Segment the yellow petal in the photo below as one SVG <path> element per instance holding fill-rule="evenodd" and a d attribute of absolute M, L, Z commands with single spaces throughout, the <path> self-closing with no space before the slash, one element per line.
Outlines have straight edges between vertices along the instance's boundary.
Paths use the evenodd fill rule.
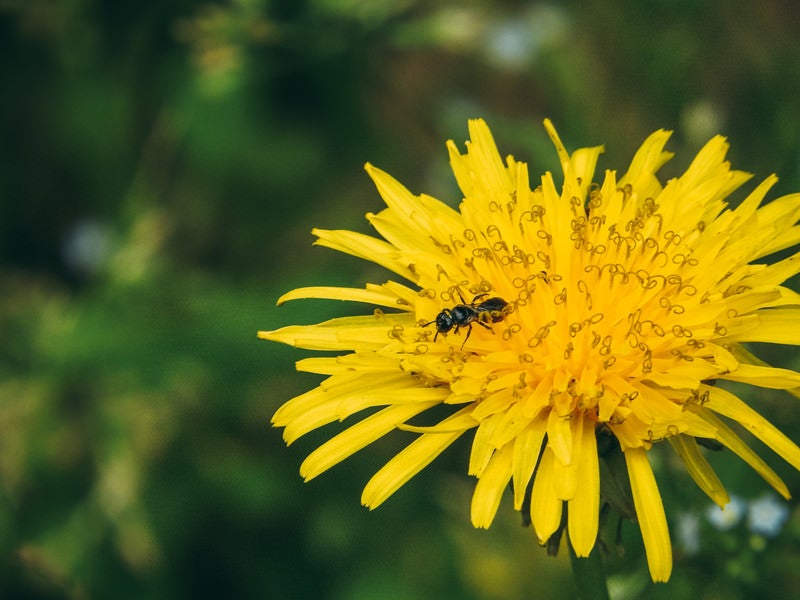
<path fill-rule="evenodd" d="M 432 236 L 463 229 L 463 218 L 461 214 L 440 201 L 427 195 L 415 195 L 389 174 L 368 163 L 364 166 L 375 185 L 388 208 L 377 215 L 369 215 L 370 220 L 385 238 L 402 249 L 417 249 L 421 248 L 420 231 Z M 416 233 L 416 237 L 407 235 Z"/>
<path fill-rule="evenodd" d="M 406 327 L 410 330 L 417 327 L 413 315 L 402 313 L 392 315 L 344 317 L 333 319 L 314 325 L 294 325 L 271 331 L 258 331 L 258 338 L 281 342 L 296 347 L 316 350 L 355 350 L 364 351 L 382 349 L 394 340 L 402 339 Z M 409 334 L 408 341 L 413 339 Z"/>
<path fill-rule="evenodd" d="M 800 308 L 772 308 L 759 311 L 752 316 L 753 321 L 750 327 L 737 333 L 726 336 L 726 341 L 747 342 L 761 342 L 794 345 L 800 345 Z"/>
<path fill-rule="evenodd" d="M 795 224 L 800 214 L 800 194 L 796 193 L 792 193 L 773 200 L 761 207 L 757 212 L 757 217 L 759 224 L 763 225 L 775 223 L 777 225 L 788 227 Z M 777 182 L 777 177 L 773 174 L 769 179 Z"/>
<path fill-rule="evenodd" d="M 406 404 L 435 402 L 439 404 L 443 403 L 449 392 L 445 387 L 421 387 L 409 376 L 402 387 L 387 388 L 371 387 L 348 395 L 342 398 L 336 403 L 338 418 L 342 420 L 365 409 L 380 406 L 394 404 Z"/>
<path fill-rule="evenodd" d="M 471 408 L 466 408 L 445 419 L 436 426 L 449 431 L 445 433 L 424 433 L 395 456 L 371 478 L 364 488 L 361 499 L 362 504 L 372 509 L 377 507 L 422 469 L 429 464 L 467 430 L 475 426 L 476 422 L 470 417 Z"/>
<path fill-rule="evenodd" d="M 406 300 L 399 298 L 394 294 L 378 286 L 373 286 L 369 289 L 320 286 L 296 288 L 278 298 L 277 304 L 280 305 L 290 300 L 311 298 L 361 302 L 403 310 L 413 310 L 413 306 Z"/>
<path fill-rule="evenodd" d="M 745 224 L 749 224 L 753 222 L 751 218 L 754 214 L 761 215 L 756 217 L 756 221 L 763 226 L 768 218 L 766 214 L 761 211 L 756 212 L 767 193 L 778 181 L 777 175 L 772 174 L 766 178 L 732 211 L 736 218 L 738 223 Z M 798 210 L 800 206 L 795 198 L 793 202 L 790 210 Z"/>
<path fill-rule="evenodd" d="M 561 500 L 569 500 L 575 497 L 577 490 L 583 483 L 580 478 L 581 460 L 583 456 L 583 445 L 585 437 L 582 430 L 584 418 L 583 413 L 577 413 L 568 422 L 570 430 L 571 448 L 569 453 L 572 461 L 568 464 L 561 463 L 560 458 L 556 452 L 556 463 L 554 467 L 556 472 L 554 491 Z"/>
<path fill-rule="evenodd" d="M 296 362 L 296 369 L 301 372 L 306 372 L 326 375 L 343 374 L 353 375 L 356 370 L 360 373 L 366 372 L 382 371 L 396 376 L 400 369 L 401 359 L 394 356 L 385 356 L 374 353 L 365 352 L 333 357 L 310 357 Z"/>
<path fill-rule="evenodd" d="M 577 196 L 581 198 L 585 197 L 592 183 L 594 173 L 600 154 L 604 152 L 604 146 L 598 146 L 594 147 L 577 149 L 571 156 L 569 169 L 565 174 L 565 181 L 572 180 L 578 185 L 574 191 Z"/>
<path fill-rule="evenodd" d="M 408 419 L 439 403 L 430 402 L 390 406 L 366 418 L 330 439 L 310 454 L 302 464 L 300 468 L 300 473 L 307 482 L 391 431 Z"/>
<path fill-rule="evenodd" d="M 413 224 L 419 226 L 423 232 L 429 230 L 431 224 L 429 215 L 420 204 L 417 197 L 391 175 L 369 163 L 365 163 L 365 169 L 374 182 L 379 193 L 387 205 L 392 211 L 392 217 L 401 221 L 406 225 Z M 453 210 L 444 205 L 444 209 Z"/>
<path fill-rule="evenodd" d="M 356 372 L 348 372 L 329 377 L 317 387 L 288 401 L 277 410 L 272 419 L 273 425 L 277 427 L 284 426 L 295 420 L 303 418 L 306 414 L 323 404 L 329 403 L 338 404 L 339 400 L 359 391 L 363 388 L 363 375 Z M 371 381 L 377 387 L 407 387 L 412 378 L 409 374 L 392 370 L 371 373 Z"/>
<path fill-rule="evenodd" d="M 504 413 L 511 403 L 512 393 L 512 389 L 507 387 L 498 391 L 479 401 L 476 406 L 474 415 L 476 419 L 483 420 L 493 415 L 500 413 Z"/>
<path fill-rule="evenodd" d="M 533 420 L 522 415 L 522 408 L 519 403 L 515 403 L 506 410 L 492 438 L 491 443 L 498 448 L 518 438 Z"/>
<path fill-rule="evenodd" d="M 512 475 L 512 466 L 513 444 L 508 444 L 493 454 L 489 463 L 480 476 L 472 497 L 471 510 L 471 518 L 473 526 L 480 528 L 487 528 L 491 525 L 500 503 L 503 494 L 507 487 Z"/>
<path fill-rule="evenodd" d="M 698 445 L 693 437 L 685 435 L 669 436 L 669 441 L 684 463 L 689 474 L 695 482 L 709 497 L 713 501 L 721 507 L 725 506 L 730 500 L 726 490 L 711 466 L 699 450 Z"/>
<path fill-rule="evenodd" d="M 789 463 L 796 469 L 800 470 L 800 448 L 770 422 L 733 394 L 721 388 L 713 386 L 707 386 L 703 389 L 709 392 L 708 399 L 703 406 L 735 421 L 747 429 L 755 436 Z"/>
<path fill-rule="evenodd" d="M 790 498 L 789 490 L 779 476 L 732 430 L 718 417 L 705 408 L 695 408 L 691 406 L 686 407 L 694 411 L 717 429 L 716 439 L 736 454 L 752 468 L 768 483 L 786 499 Z"/>
<path fill-rule="evenodd" d="M 688 188 L 696 188 L 696 192 L 702 189 L 703 184 L 711 181 L 715 183 L 714 187 L 719 188 L 719 195 L 724 196 L 729 194 L 751 177 L 751 175 L 743 172 L 731 171 L 729 163 L 725 162 L 725 157 L 729 148 L 728 142 L 723 136 L 717 135 L 710 139 L 698 153 L 686 171 L 680 178 L 682 185 Z M 719 184 L 726 182 L 723 187 Z"/>
<path fill-rule="evenodd" d="M 557 530 L 560 524 L 564 502 L 555 495 L 554 486 L 555 471 L 554 473 L 555 455 L 548 445 L 542 453 L 542 457 L 536 471 L 532 492 L 530 509 L 532 523 L 540 543 L 544 544 L 551 535 Z"/>
<path fill-rule="evenodd" d="M 762 247 L 757 248 L 752 260 L 760 258 L 795 245 L 800 237 L 800 230 L 794 226 L 800 216 L 800 194 L 794 193 L 776 199 L 757 210 L 756 216 L 759 226 L 766 228 L 772 227 L 780 232 Z"/>
<path fill-rule="evenodd" d="M 587 557 L 594 546 L 598 531 L 599 523 L 600 489 L 599 460 L 597 451 L 595 423 L 586 416 L 582 421 L 581 429 L 579 435 L 583 438 L 580 455 L 576 459 L 579 464 L 579 478 L 580 484 L 577 488 L 575 496 L 568 502 L 568 530 L 571 544 L 578 557 Z"/>
<path fill-rule="evenodd" d="M 800 226 L 795 226 L 773 237 L 770 242 L 761 247 L 757 248 L 757 252 L 754 253 L 753 260 L 763 257 L 768 255 L 797 245 L 800 241 Z"/>
<path fill-rule="evenodd" d="M 468 474 L 480 477 L 490 460 L 496 448 L 491 442 L 495 431 L 502 418 L 502 414 L 498 413 L 482 419 L 475 417 L 480 423 L 477 430 L 472 444 L 469 462 Z M 473 418 L 475 413 L 473 409 Z"/>
<path fill-rule="evenodd" d="M 451 166 L 457 182 L 464 196 L 461 212 L 466 219 L 473 210 L 481 211 L 488 201 L 498 199 L 508 200 L 514 187 L 511 177 L 500 156 L 491 134 L 483 120 L 478 119 L 468 122 L 472 140 L 466 143 L 467 151 L 465 155 L 460 154 L 455 144 L 449 140 L 447 144 Z"/>
<path fill-rule="evenodd" d="M 562 172 L 566 172 L 569 166 L 569 154 L 559 136 L 551 120 L 549 119 L 544 119 L 543 123 L 546 131 L 552 142 L 558 155 L 560 162 L 561 162 Z"/>
<path fill-rule="evenodd" d="M 573 440 L 571 419 L 559 415 L 556 410 L 550 410 L 549 415 L 548 424 L 547 428 L 548 432 L 548 446 L 562 465 L 569 465 L 572 461 Z"/>
<path fill-rule="evenodd" d="M 747 278 L 746 281 L 747 285 L 756 288 L 763 286 L 780 285 L 788 279 L 800 272 L 800 252 L 792 255 L 780 261 L 767 265 L 757 273 Z"/>
<path fill-rule="evenodd" d="M 643 448 L 628 448 L 624 452 L 638 522 L 641 530 L 652 581 L 665 582 L 669 579 L 672 568 L 672 556 L 670 538 L 662 501 L 646 452 Z"/>
<path fill-rule="evenodd" d="M 543 442 L 546 431 L 547 418 L 543 413 L 536 417 L 516 439 L 514 443 L 513 470 L 514 508 L 518 511 L 522 509 L 528 485 L 540 456 Z"/>
<path fill-rule="evenodd" d="M 735 371 L 718 375 L 718 378 L 723 379 L 740 382 L 760 387 L 776 389 L 786 389 L 800 386 L 800 373 L 787 369 L 773 367 L 743 364 L 740 364 Z"/>
<path fill-rule="evenodd" d="M 415 281 L 416 277 L 412 268 L 395 247 L 386 242 L 370 236 L 346 230 L 333 230 L 313 229 L 312 233 L 319 238 L 314 244 L 330 248 L 380 265 L 404 277 L 410 281 Z"/>
<path fill-rule="evenodd" d="M 655 176 L 658 170 L 673 157 L 673 153 L 664 151 L 664 147 L 671 136 L 672 132 L 663 129 L 650 134 L 642 144 L 635 154 L 628 170 L 618 183 L 620 189 L 630 185 L 632 189 L 644 197 L 654 197 L 661 189 L 661 185 Z"/>

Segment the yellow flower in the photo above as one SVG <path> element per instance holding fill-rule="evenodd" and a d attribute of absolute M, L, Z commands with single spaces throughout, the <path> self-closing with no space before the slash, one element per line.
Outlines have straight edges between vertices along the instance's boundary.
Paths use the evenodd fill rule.
<path fill-rule="evenodd" d="M 359 302 L 391 309 L 259 333 L 260 337 L 308 349 L 349 353 L 298 361 L 297 369 L 329 376 L 320 386 L 285 403 L 272 418 L 289 444 L 315 428 L 356 416 L 357 421 L 310 454 L 299 470 L 308 481 L 396 428 L 418 436 L 373 476 L 363 491 L 362 502 L 371 509 L 379 505 L 469 429 L 475 429 L 468 472 L 478 478 L 470 509 L 474 527 L 489 527 L 510 481 L 517 511 L 530 500 L 530 519 L 541 544 L 559 529 L 565 508 L 569 541 L 578 556 L 587 556 L 595 545 L 601 501 L 598 435 L 616 440 L 623 454 L 652 579 L 665 582 L 671 574 L 672 556 L 665 512 L 647 452 L 656 441 L 668 440 L 697 484 L 720 507 L 729 502 L 727 493 L 701 451 L 695 438 L 713 438 L 742 458 L 787 499 L 790 491 L 776 474 L 725 422 L 736 421 L 799 470 L 800 448 L 734 394 L 714 384 L 716 379 L 787 390 L 800 386 L 800 373 L 762 364 L 740 346 L 740 342 L 800 343 L 800 295 L 781 285 L 800 270 L 800 252 L 771 264 L 765 257 L 800 243 L 800 194 L 789 195 L 759 206 L 777 178 L 771 175 L 733 209 L 725 199 L 751 176 L 729 168 L 726 139 L 716 136 L 704 146 L 684 174 L 662 185 L 656 171 L 673 156 L 663 149 L 671 133 L 660 129 L 645 140 L 624 176 L 606 170 L 601 184 L 592 182 L 601 147 L 581 148 L 569 155 L 549 120 L 544 124 L 560 159 L 563 184 L 547 171 L 531 190 L 527 165 L 510 157 L 503 162 L 485 121 L 473 119 L 465 155 L 449 142 L 451 165 L 464 197 L 458 211 L 427 195 L 414 195 L 381 169 L 365 166 L 388 208 L 366 217 L 383 239 L 348 231 L 314 230 L 319 244 L 380 264 L 407 281 L 367 284 L 365 288 L 310 287 L 293 290 L 279 299 L 324 298 Z M 453 407 L 450 416 L 425 426 L 414 418 L 433 407 Z"/>

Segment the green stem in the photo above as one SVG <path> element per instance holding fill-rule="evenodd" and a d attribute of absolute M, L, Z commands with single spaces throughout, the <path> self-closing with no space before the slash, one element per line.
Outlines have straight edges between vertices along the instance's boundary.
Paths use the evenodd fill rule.
<path fill-rule="evenodd" d="M 577 597 L 581 600 L 609 600 L 606 577 L 602 562 L 601 552 L 596 545 L 588 557 L 579 559 L 568 542 L 572 569 L 577 589 Z"/>

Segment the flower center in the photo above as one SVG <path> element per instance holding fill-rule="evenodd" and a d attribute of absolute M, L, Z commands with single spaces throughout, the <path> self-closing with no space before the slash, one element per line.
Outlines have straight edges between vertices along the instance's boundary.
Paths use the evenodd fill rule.
<path fill-rule="evenodd" d="M 471 297 L 493 296 L 508 302 L 508 314 L 474 329 L 491 329 L 495 336 L 483 331 L 473 334 L 481 339 L 483 355 L 513 352 L 517 359 L 513 371 L 524 371 L 519 380 L 526 390 L 547 389 L 547 400 L 533 392 L 537 402 L 543 401 L 564 417 L 583 410 L 601 421 L 624 421 L 631 405 L 642 393 L 628 381 L 650 381 L 661 384 L 666 373 L 683 388 L 693 389 L 719 371 L 703 340 L 720 334 L 719 306 L 709 302 L 709 294 L 701 298 L 692 282 L 697 275 L 702 261 L 693 252 L 705 228 L 703 221 L 683 232 L 665 228 L 666 219 L 653 199 L 646 199 L 627 221 L 606 222 L 607 202 L 596 189 L 586 205 L 576 199 L 570 204 L 572 219 L 549 219 L 544 204 L 532 204 L 523 211 L 513 197 L 507 204 L 489 203 L 491 226 L 466 228 L 460 238 L 451 237 L 447 243 L 434 239 L 436 245 L 450 260 L 436 266 L 436 282 L 464 279 L 438 293 L 431 287 L 420 293 L 452 305 L 447 319 L 460 317 L 454 303 L 464 304 L 461 288 Z M 492 380 L 512 368 L 505 364 L 483 374 L 483 389 L 492 389 Z M 622 196 L 620 207 L 630 202 L 632 191 L 628 188 L 615 191 Z M 531 196 L 542 195 L 538 188 Z M 561 231 L 558 223 L 568 224 Z"/>

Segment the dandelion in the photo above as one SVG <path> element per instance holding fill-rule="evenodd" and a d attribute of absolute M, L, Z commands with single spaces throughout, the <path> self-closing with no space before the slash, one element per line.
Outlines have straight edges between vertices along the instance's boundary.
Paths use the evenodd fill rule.
<path fill-rule="evenodd" d="M 297 369 L 327 376 L 320 386 L 285 403 L 272 418 L 288 443 L 331 422 L 349 420 L 353 423 L 312 452 L 300 466 L 301 476 L 310 480 L 395 429 L 417 437 L 371 478 L 362 492 L 362 504 L 375 509 L 466 432 L 474 430 L 467 472 L 477 478 L 471 504 L 472 525 L 489 528 L 510 482 L 515 510 L 525 510 L 542 545 L 564 527 L 576 556 L 587 557 L 596 543 L 601 499 L 600 464 L 609 450 L 621 453 L 653 581 L 667 581 L 672 569 L 672 552 L 665 511 L 647 453 L 656 443 L 668 441 L 696 483 L 720 507 L 729 502 L 727 493 L 696 441 L 715 440 L 739 456 L 786 499 L 790 493 L 782 480 L 727 424 L 737 422 L 799 470 L 800 449 L 749 405 L 714 382 L 725 379 L 761 388 L 791 389 L 800 386 L 800 373 L 765 365 L 743 349 L 741 342 L 796 344 L 800 341 L 800 296 L 781 284 L 800 270 L 800 252 L 772 263 L 767 257 L 800 243 L 800 194 L 788 195 L 760 205 L 777 178 L 769 176 L 732 209 L 725 199 L 751 177 L 726 162 L 727 141 L 718 135 L 705 144 L 683 175 L 662 183 L 656 173 L 673 155 L 663 149 L 671 133 L 660 129 L 646 139 L 622 176 L 609 169 L 598 184 L 592 181 L 602 147 L 580 148 L 569 155 L 549 120 L 544 123 L 560 160 L 562 177 L 545 172 L 532 188 L 527 164 L 510 157 L 503 161 L 484 120 L 472 120 L 465 154 L 448 142 L 452 168 L 464 197 L 457 211 L 429 195 L 414 195 L 388 174 L 367 163 L 366 168 L 388 208 L 366 217 L 383 239 L 348 231 L 315 230 L 316 243 L 381 265 L 401 278 L 359 288 L 309 287 L 293 290 L 279 299 L 327 298 L 381 306 L 368 314 L 258 333 L 262 338 L 310 349 L 344 354 L 300 360 Z M 435 407 L 452 409 L 444 419 L 434 423 L 423 414 Z"/>

